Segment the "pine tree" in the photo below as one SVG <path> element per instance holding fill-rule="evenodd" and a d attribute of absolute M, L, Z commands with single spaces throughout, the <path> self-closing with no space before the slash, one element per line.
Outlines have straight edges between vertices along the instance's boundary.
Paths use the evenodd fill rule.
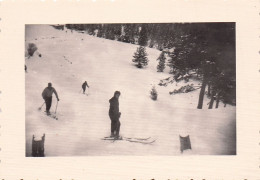
<path fill-rule="evenodd" d="M 133 28 L 132 30 L 131 24 L 124 24 L 123 27 L 123 32 L 121 36 L 121 41 L 128 43 L 132 42 L 133 40 L 132 34 Z"/>
<path fill-rule="evenodd" d="M 114 36 L 115 34 L 115 39 L 118 40 L 119 40 L 119 39 L 121 35 L 121 29 L 122 29 L 120 24 L 114 24 L 113 30 Z"/>
<path fill-rule="evenodd" d="M 147 57 L 146 58 L 147 54 L 145 50 L 145 47 L 141 46 L 139 46 L 136 51 L 133 57 L 135 58 L 132 61 L 138 64 L 136 66 L 139 68 L 143 68 L 143 67 L 148 65 L 148 61 L 149 61 Z"/>
<path fill-rule="evenodd" d="M 150 96 L 152 100 L 156 101 L 158 96 L 158 94 L 155 88 L 155 86 L 153 86 L 150 92 L 150 95 L 152 96 Z"/>
<path fill-rule="evenodd" d="M 163 72 L 165 68 L 165 61 L 166 59 L 164 51 L 160 54 L 160 55 L 158 59 L 156 59 L 160 61 L 159 62 L 157 66 L 157 72 Z"/>
<path fill-rule="evenodd" d="M 103 36 L 103 31 L 101 26 L 98 30 L 97 34 L 97 38 L 98 37 L 102 38 Z"/>
<path fill-rule="evenodd" d="M 146 46 L 148 41 L 148 34 L 146 25 L 142 25 L 140 33 L 140 36 L 138 42 L 140 46 Z"/>

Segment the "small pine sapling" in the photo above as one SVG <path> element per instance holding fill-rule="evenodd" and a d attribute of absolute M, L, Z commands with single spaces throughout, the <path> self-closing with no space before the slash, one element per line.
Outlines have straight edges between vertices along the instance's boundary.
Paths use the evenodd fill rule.
<path fill-rule="evenodd" d="M 153 86 L 150 92 L 151 96 L 150 96 L 152 100 L 156 101 L 158 96 L 157 89 L 156 91 L 155 86 Z"/>
<path fill-rule="evenodd" d="M 157 66 L 157 72 L 163 72 L 165 68 L 165 61 L 166 59 L 165 54 L 166 53 L 162 52 L 157 60 L 159 61 L 158 65 Z"/>
<path fill-rule="evenodd" d="M 135 65 L 139 68 L 143 68 L 143 67 L 148 65 L 148 61 L 149 61 L 147 57 L 147 54 L 145 50 L 145 47 L 141 46 L 139 46 L 134 54 L 133 58 L 135 58 L 132 61 L 137 64 Z"/>

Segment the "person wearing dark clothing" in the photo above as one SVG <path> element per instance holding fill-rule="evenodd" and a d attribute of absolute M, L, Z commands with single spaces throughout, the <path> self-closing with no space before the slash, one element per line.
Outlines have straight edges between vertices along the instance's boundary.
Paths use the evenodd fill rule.
<path fill-rule="evenodd" d="M 83 93 L 85 94 L 86 87 L 90 88 L 89 87 L 87 83 L 87 81 L 85 81 L 82 85 Z"/>
<path fill-rule="evenodd" d="M 25 64 L 25 71 L 27 74 L 27 66 Z"/>
<path fill-rule="evenodd" d="M 109 116 L 111 120 L 111 137 L 115 137 L 117 138 L 119 137 L 119 133 L 121 124 L 119 120 L 120 116 L 121 116 L 121 112 L 119 112 L 119 103 L 118 98 L 119 100 L 120 93 L 119 91 L 115 91 L 114 95 L 109 101 L 110 105 L 109 112 Z"/>
<path fill-rule="evenodd" d="M 53 88 L 51 83 L 48 83 L 48 87 L 45 88 L 42 93 L 42 96 L 45 101 L 46 107 L 46 111 L 47 115 L 50 115 L 49 109 L 50 110 L 52 103 L 52 94 L 54 93 L 57 99 L 58 102 L 59 100 L 58 95 L 55 89 Z"/>

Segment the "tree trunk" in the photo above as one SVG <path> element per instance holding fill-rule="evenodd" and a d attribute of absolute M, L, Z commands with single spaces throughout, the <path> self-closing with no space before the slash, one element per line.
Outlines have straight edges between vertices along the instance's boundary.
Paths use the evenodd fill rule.
<path fill-rule="evenodd" d="M 219 100 L 220 102 L 219 98 L 219 94 L 217 94 L 216 97 L 216 104 L 215 108 L 218 108 L 219 104 Z"/>
<path fill-rule="evenodd" d="M 208 109 L 212 109 L 214 102 L 214 98 L 212 94 L 211 98 Z"/>
<path fill-rule="evenodd" d="M 214 102 L 216 93 L 217 92 L 213 91 L 211 93 L 211 98 L 208 109 L 212 109 L 213 107 Z"/>
<path fill-rule="evenodd" d="M 206 80 L 204 76 L 203 79 L 203 80 L 200 92 L 198 105 L 197 108 L 198 109 L 202 109 L 203 105 L 203 101 L 205 92 L 206 84 Z"/>
<path fill-rule="evenodd" d="M 208 96 L 211 96 L 211 87 L 209 83 L 208 84 Z"/>

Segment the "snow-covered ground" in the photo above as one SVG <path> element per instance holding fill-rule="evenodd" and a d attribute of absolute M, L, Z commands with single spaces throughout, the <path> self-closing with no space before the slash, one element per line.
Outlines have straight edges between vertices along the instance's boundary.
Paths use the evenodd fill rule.
<path fill-rule="evenodd" d="M 165 73 L 158 73 L 156 68 L 160 51 L 146 47 L 150 64 L 144 69 L 137 69 L 132 62 L 132 57 L 138 46 L 130 44 L 99 38 L 76 32 L 57 30 L 50 26 L 44 25 L 26 25 L 25 43 L 35 43 L 43 57 L 35 56 L 25 60 L 28 70 L 26 77 L 26 156 L 31 156 L 31 145 L 33 133 L 39 139 L 45 132 L 46 137 L 45 144 L 45 156 L 65 156 L 142 155 L 227 155 L 236 154 L 236 108 L 228 105 L 225 109 L 221 102 L 218 109 L 207 110 L 206 104 L 210 101 L 205 95 L 204 109 L 200 110 L 196 109 L 199 94 L 199 90 L 183 94 L 170 95 L 169 92 L 182 86 L 184 82 L 170 84 L 166 87 L 158 85 L 159 81 L 170 76 L 167 69 Z M 121 115 L 121 128 L 120 135 L 128 137 L 150 137 L 157 140 L 151 145 L 147 145 L 123 141 L 117 141 L 113 143 L 100 139 L 110 135 L 110 120 L 108 115 L 109 105 L 109 100 L 117 89 L 122 93 L 119 99 Z M 45 105 L 40 112 L 38 108 L 44 103 L 41 94 L 48 82 L 52 82 L 53 86 L 57 91 L 60 99 L 57 110 L 58 121 L 46 116 L 43 112 Z M 190 135 L 192 150 L 187 150 L 181 153 L 179 135 L 183 136 Z M 158 93 L 158 101 L 153 101 L 150 97 L 150 90 L 154 84 Z M 90 87 L 87 91 L 89 96 L 84 95 L 80 92 L 82 83 L 86 80 Z M 51 111 L 54 112 L 57 102 L 54 95 Z M 190 83 L 199 84 L 195 81 Z"/>

